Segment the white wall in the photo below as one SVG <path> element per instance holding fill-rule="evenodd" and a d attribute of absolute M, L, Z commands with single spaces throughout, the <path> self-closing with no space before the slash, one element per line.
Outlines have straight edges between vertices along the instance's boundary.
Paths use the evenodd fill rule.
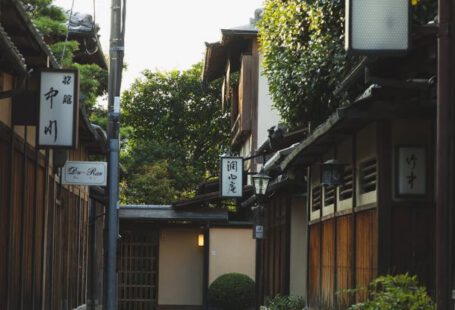
<path fill-rule="evenodd" d="M 262 65 L 263 57 L 259 53 L 259 64 L 258 91 L 258 134 L 257 147 L 261 146 L 268 138 L 268 129 L 273 126 L 276 126 L 280 121 L 279 113 L 272 105 L 272 100 L 271 96 L 269 92 L 269 87 L 268 82 L 266 78 L 263 74 L 263 69 Z"/>
<path fill-rule="evenodd" d="M 210 233 L 209 268 L 209 285 L 218 277 L 226 273 L 236 272 L 248 275 L 251 279 L 255 280 L 255 257 L 256 243 L 252 236 L 252 228 L 210 228 Z"/>
<path fill-rule="evenodd" d="M 158 305 L 202 305 L 203 301 L 203 254 L 204 248 L 197 245 L 198 234 L 202 231 L 194 228 L 163 228 L 160 232 L 159 257 L 159 274 Z"/>

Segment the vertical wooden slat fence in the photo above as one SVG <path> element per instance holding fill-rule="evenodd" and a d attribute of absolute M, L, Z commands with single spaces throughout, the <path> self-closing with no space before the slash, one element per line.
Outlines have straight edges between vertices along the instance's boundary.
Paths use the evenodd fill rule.
<path fill-rule="evenodd" d="M 158 264 L 158 233 L 154 231 L 136 233 L 132 232 L 128 233 L 123 233 L 119 246 L 120 253 L 118 266 L 119 284 L 118 306 L 119 310 L 155 310 L 157 306 Z"/>
<path fill-rule="evenodd" d="M 73 309 L 86 302 L 87 291 L 88 231 L 89 220 L 88 213 L 88 202 L 89 196 L 87 188 L 62 186 L 52 167 L 49 152 L 39 151 L 16 133 L 26 129 L 22 127 L 14 131 L 0 122 L 0 245 L 3 249 L 0 255 L 0 309 L 10 310 L 31 309 L 52 310 Z M 71 152 L 73 160 L 87 160 L 86 151 L 80 149 Z M 98 228 L 97 233 L 100 239 L 102 228 Z M 100 262 L 100 251 L 95 261 Z M 105 212 L 99 208 L 99 213 Z M 27 135 L 32 135 L 31 130 Z M 100 241 L 100 247 L 104 244 Z"/>

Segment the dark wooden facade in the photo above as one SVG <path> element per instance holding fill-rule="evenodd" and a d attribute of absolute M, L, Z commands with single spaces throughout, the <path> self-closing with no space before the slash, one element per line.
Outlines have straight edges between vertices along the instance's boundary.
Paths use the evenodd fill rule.
<path fill-rule="evenodd" d="M 29 72 L 38 72 L 43 69 L 58 69 L 58 63 L 36 28 L 19 0 L 0 1 L 0 48 L 2 52 L 0 63 L 0 242 L 2 249 L 0 256 L 0 309 L 10 310 L 31 309 L 72 309 L 87 303 L 88 283 L 91 287 L 102 286 L 100 278 L 95 278 L 89 268 L 93 269 L 96 262 L 101 269 L 102 247 L 103 216 L 104 208 L 101 203 L 91 200 L 88 186 L 63 186 L 54 163 L 55 150 L 41 150 L 36 147 L 36 120 L 34 100 L 24 100 L 22 94 L 37 91 L 38 76 Z M 104 156 L 105 142 L 87 119 L 82 107 L 79 112 L 79 147 L 68 151 L 68 160 L 88 160 L 90 155 Z M 99 248 L 89 250 L 89 238 L 98 241 Z M 90 208 L 94 211 L 92 221 L 88 220 Z M 89 233 L 90 223 L 97 228 Z"/>
<path fill-rule="evenodd" d="M 290 230 L 291 200 L 288 191 L 280 191 L 272 198 L 267 201 L 264 206 L 264 220 L 265 238 L 259 240 L 257 246 L 258 263 L 256 279 L 258 283 L 258 300 L 264 300 L 268 297 L 272 297 L 278 294 L 285 295 L 289 294 L 290 263 Z"/>
<path fill-rule="evenodd" d="M 308 162 L 308 176 L 309 184 L 308 211 L 310 215 L 308 257 L 308 304 L 313 309 L 345 309 L 348 305 L 365 298 L 367 284 L 380 274 L 408 273 L 417 275 L 421 283 L 427 287 L 430 293 L 434 293 L 434 202 L 433 198 L 434 178 L 433 158 L 434 140 L 433 133 L 434 121 L 423 120 L 388 120 L 372 122 L 358 127 L 349 135 L 343 134 L 344 139 L 338 139 L 333 142 L 333 147 L 325 150 Z M 427 170 L 427 194 L 423 196 L 412 196 L 402 197 L 397 194 L 395 173 L 397 168 L 395 151 L 398 145 L 420 145 L 429 150 L 426 160 Z M 320 163 L 333 156 L 340 158 L 345 164 L 345 183 L 336 189 L 319 185 Z M 339 136 L 336 129 L 333 128 L 316 140 L 315 145 Z M 352 288 L 360 289 L 355 295 L 349 294 L 345 291 Z M 303 153 L 312 152 L 309 147 Z"/>
<path fill-rule="evenodd" d="M 0 302 L 0 309 L 71 309 L 86 303 L 88 272 L 88 256 L 89 196 L 86 188 L 62 186 L 53 171 L 49 152 L 38 151 L 11 129 L 0 123 L 0 180 L 2 233 L 0 238 L 3 250 L 0 256 L 0 291 L 2 295 Z M 70 152 L 70 159 L 81 160 L 86 159 L 86 153 L 81 149 Z"/>

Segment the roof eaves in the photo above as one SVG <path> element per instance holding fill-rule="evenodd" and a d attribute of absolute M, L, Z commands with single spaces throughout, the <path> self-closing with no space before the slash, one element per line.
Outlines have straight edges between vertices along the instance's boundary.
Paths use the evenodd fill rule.
<path fill-rule="evenodd" d="M 45 42 L 41 34 L 31 20 L 27 14 L 23 5 L 21 1 L 17 0 L 11 0 L 11 2 L 15 7 L 18 12 L 25 23 L 30 32 L 33 36 L 43 52 L 45 53 L 49 60 L 49 63 L 52 68 L 59 68 L 57 60 L 53 54 L 49 47 Z"/>
<path fill-rule="evenodd" d="M 27 66 L 25 62 L 25 59 L 6 32 L 4 28 L 0 24 L 0 44 L 5 46 L 6 48 L 5 54 L 11 59 L 15 70 L 20 74 L 24 75 L 27 74 Z"/>

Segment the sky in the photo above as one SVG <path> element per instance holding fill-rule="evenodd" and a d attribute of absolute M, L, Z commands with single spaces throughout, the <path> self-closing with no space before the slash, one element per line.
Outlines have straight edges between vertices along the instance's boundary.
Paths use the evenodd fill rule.
<path fill-rule="evenodd" d="M 139 77 L 144 69 L 157 70 L 184 70 L 203 59 L 205 51 L 205 42 L 215 42 L 221 39 L 220 29 L 233 27 L 248 24 L 250 19 L 254 16 L 254 10 L 263 6 L 263 0 L 141 0 L 127 0 L 126 10 L 125 61 L 128 70 L 123 73 L 122 90 L 126 89 Z M 95 21 L 100 27 L 100 39 L 104 53 L 108 56 L 109 48 L 110 18 L 111 0 L 53 0 L 54 4 L 69 10 L 74 1 L 74 12 L 87 13 L 93 15 L 95 5 Z"/>

